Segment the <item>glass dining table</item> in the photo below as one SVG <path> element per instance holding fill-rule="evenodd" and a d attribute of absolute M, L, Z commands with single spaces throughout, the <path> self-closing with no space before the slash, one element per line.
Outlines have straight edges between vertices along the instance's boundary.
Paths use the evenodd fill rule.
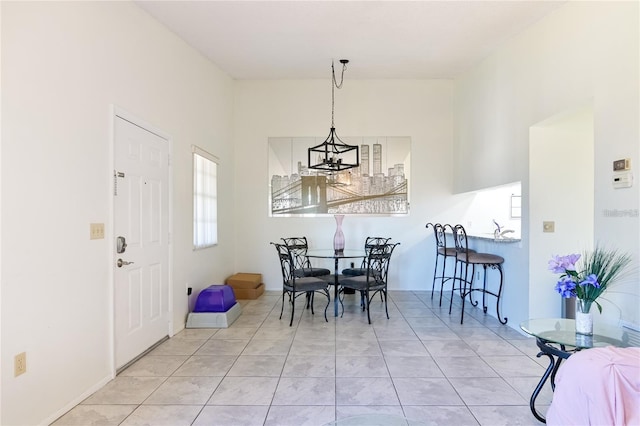
<path fill-rule="evenodd" d="M 339 251 L 332 249 L 308 249 L 306 254 L 308 258 L 330 259 L 334 259 L 334 273 L 332 277 L 334 279 L 328 281 L 329 284 L 334 285 L 334 316 L 338 317 L 338 310 L 339 282 L 342 275 L 339 274 L 339 261 L 342 259 L 347 259 L 366 258 L 366 251 L 363 249 L 347 249 Z"/>
<path fill-rule="evenodd" d="M 575 319 L 555 318 L 528 319 L 520 324 L 520 328 L 526 333 L 536 338 L 536 343 L 540 351 L 536 357 L 547 356 L 549 359 L 549 365 L 532 394 L 530 400 L 530 408 L 535 418 L 546 424 L 546 418 L 536 410 L 536 400 L 547 380 L 551 378 L 551 388 L 555 391 L 555 377 L 562 361 L 567 359 L 577 351 L 598 347 L 613 346 L 622 348 L 627 347 L 640 347 L 640 332 L 618 325 L 607 324 L 603 321 L 594 323 L 594 334 L 589 336 L 576 333 Z"/>

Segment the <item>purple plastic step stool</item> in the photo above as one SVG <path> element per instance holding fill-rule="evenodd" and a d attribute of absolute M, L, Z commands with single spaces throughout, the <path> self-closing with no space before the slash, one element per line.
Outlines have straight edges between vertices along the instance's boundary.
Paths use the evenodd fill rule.
<path fill-rule="evenodd" d="M 236 302 L 235 295 L 231 286 L 225 285 L 211 285 L 200 292 L 197 298 L 194 310 L 193 312 L 227 312 Z"/>

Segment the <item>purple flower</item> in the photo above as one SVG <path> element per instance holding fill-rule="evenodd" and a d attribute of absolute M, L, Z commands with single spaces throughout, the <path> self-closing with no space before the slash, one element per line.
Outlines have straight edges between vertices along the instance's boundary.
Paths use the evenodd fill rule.
<path fill-rule="evenodd" d="M 557 283 L 555 288 L 558 293 L 560 293 L 563 298 L 569 298 L 575 296 L 576 283 L 568 277 L 562 277 Z"/>
<path fill-rule="evenodd" d="M 590 285 L 597 288 L 600 288 L 600 285 L 598 281 L 598 277 L 594 274 L 590 274 L 583 280 L 585 281 L 580 282 L 579 285 L 582 286 Z"/>
<path fill-rule="evenodd" d="M 559 256 L 557 255 L 552 257 L 548 264 L 550 269 L 555 273 L 564 273 L 567 271 L 575 271 L 575 263 L 580 259 L 581 255 L 579 254 L 572 254 L 565 256 Z"/>

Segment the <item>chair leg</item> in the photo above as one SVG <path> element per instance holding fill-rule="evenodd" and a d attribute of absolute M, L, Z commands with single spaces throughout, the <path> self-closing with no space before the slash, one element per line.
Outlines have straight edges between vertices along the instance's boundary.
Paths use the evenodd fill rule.
<path fill-rule="evenodd" d="M 441 281 L 441 286 L 440 295 L 439 306 L 441 306 L 443 290 L 444 290 L 445 278 L 444 273 L 445 275 L 446 267 L 446 260 L 447 256 L 445 255 L 443 258 L 442 269 L 442 273 L 440 277 L 439 277 Z M 453 281 L 453 285 L 455 285 L 455 278 Z M 455 276 L 455 270 L 454 272 L 454 278 Z"/>
<path fill-rule="evenodd" d="M 437 278 L 437 274 L 438 258 L 440 257 L 438 253 L 439 252 L 436 252 L 436 256 L 434 270 L 432 286 L 431 299 L 433 299 L 434 292 L 436 279 Z"/>
<path fill-rule="evenodd" d="M 388 308 L 388 306 L 387 301 L 388 297 L 387 293 L 386 288 L 385 289 L 381 291 L 381 297 L 384 292 L 384 298 L 385 310 L 387 319 L 389 319 Z"/>
<path fill-rule="evenodd" d="M 506 324 L 508 320 L 507 316 L 504 318 L 504 322 L 501 318 L 500 313 L 500 300 L 503 283 L 503 273 L 502 268 L 500 264 L 499 264 L 495 267 L 498 269 L 500 276 L 500 280 L 499 289 L 497 294 L 496 307 L 497 317 L 501 324 Z"/>
<path fill-rule="evenodd" d="M 291 327 L 293 322 L 295 311 L 295 294 L 293 294 L 293 296 L 291 306 L 292 311 L 291 315 L 290 326 Z"/>
<path fill-rule="evenodd" d="M 281 320 L 282 318 L 284 304 L 285 296 L 286 291 L 284 290 L 283 289 L 282 297 L 282 301 L 280 317 L 279 319 Z"/>
<path fill-rule="evenodd" d="M 476 273 L 475 268 L 475 264 L 472 264 L 472 270 L 471 279 L 469 282 L 469 298 L 470 302 L 474 307 L 478 305 L 478 302 L 473 300 L 473 293 L 472 289 L 473 285 L 473 281 Z M 483 297 L 483 304 L 484 302 L 484 295 Z M 486 268 L 485 271 L 486 273 Z"/>
<path fill-rule="evenodd" d="M 451 314 L 452 310 L 452 304 L 454 296 L 455 285 L 457 281 L 461 283 L 461 278 L 458 278 L 457 275 L 458 264 L 460 264 L 460 274 L 462 277 L 462 262 L 461 262 L 456 259 L 454 267 L 454 276 L 452 280 L 451 296 L 450 299 L 449 314 Z"/>
<path fill-rule="evenodd" d="M 371 324 L 370 313 L 370 305 L 369 292 L 370 291 L 366 290 L 366 295 L 365 299 L 366 303 L 366 309 L 367 313 L 368 323 Z"/>
<path fill-rule="evenodd" d="M 483 311 L 486 315 L 487 310 L 486 299 L 486 291 L 487 271 L 487 266 L 485 263 L 483 266 L 483 275 L 484 273 L 483 280 L 483 286 L 482 297 Z"/>
<path fill-rule="evenodd" d="M 330 304 L 330 296 L 329 291 L 325 289 L 324 291 L 323 291 L 326 296 L 328 300 L 327 304 L 325 307 L 324 313 L 325 321 L 328 322 L 327 314 L 327 310 Z"/>
<path fill-rule="evenodd" d="M 468 275 L 468 269 L 469 265 L 467 264 L 466 264 L 464 269 L 464 278 L 462 282 L 463 287 L 462 288 L 461 292 L 462 300 L 461 319 L 460 324 L 463 324 L 464 314 L 465 303 L 467 291 Z M 471 292 L 472 285 L 470 283 L 469 290 L 469 296 Z M 471 300 L 471 296 L 470 296 L 470 300 Z"/>

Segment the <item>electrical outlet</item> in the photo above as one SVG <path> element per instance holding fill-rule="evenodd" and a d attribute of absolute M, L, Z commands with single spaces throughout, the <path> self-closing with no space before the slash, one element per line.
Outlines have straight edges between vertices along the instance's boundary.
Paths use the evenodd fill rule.
<path fill-rule="evenodd" d="M 26 373 L 27 366 L 26 361 L 26 352 L 23 352 L 15 356 L 14 361 L 14 376 L 16 377 L 22 374 Z"/>
<path fill-rule="evenodd" d="M 91 240 L 100 239 L 104 239 L 104 223 L 90 223 L 90 238 Z"/>

